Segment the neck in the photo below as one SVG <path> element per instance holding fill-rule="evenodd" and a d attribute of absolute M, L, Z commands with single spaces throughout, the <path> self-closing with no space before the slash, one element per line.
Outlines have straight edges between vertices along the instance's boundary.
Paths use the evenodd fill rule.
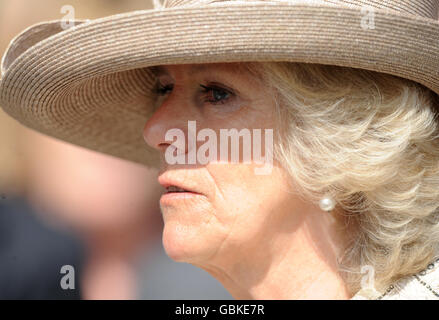
<path fill-rule="evenodd" d="M 318 212 L 318 217 L 311 215 L 299 226 L 286 232 L 276 233 L 270 233 L 262 238 L 253 247 L 239 248 L 235 253 L 207 265 L 198 265 L 220 281 L 235 299 L 347 299 L 351 297 L 345 283 L 337 270 L 337 257 L 341 252 L 341 244 L 344 240 L 338 235 L 347 233 L 339 230 L 337 223 L 330 215 Z M 324 223 L 327 228 L 321 228 Z"/>

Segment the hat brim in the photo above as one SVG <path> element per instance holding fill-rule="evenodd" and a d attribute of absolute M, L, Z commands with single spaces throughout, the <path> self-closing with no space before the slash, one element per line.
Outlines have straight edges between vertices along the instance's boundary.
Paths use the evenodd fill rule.
<path fill-rule="evenodd" d="M 29 28 L 13 40 L 2 61 L 2 76 L 0 84 L 0 104 L 6 112 L 23 124 L 38 131 L 68 142 L 121 158 L 151 166 L 157 163 L 158 155 L 143 142 L 142 130 L 152 108 L 154 77 L 148 67 L 167 64 L 206 63 L 252 61 L 284 61 L 327 64 L 366 69 L 391 74 L 415 81 L 439 94 L 439 24 L 435 20 L 402 14 L 397 12 L 375 10 L 374 29 L 363 28 L 361 22 L 365 15 L 357 8 L 332 5 L 328 6 L 254 3 L 250 5 L 238 3 L 230 6 L 178 7 L 169 9 L 136 11 L 81 23 L 73 28 L 62 30 L 59 21 L 44 23 Z"/>

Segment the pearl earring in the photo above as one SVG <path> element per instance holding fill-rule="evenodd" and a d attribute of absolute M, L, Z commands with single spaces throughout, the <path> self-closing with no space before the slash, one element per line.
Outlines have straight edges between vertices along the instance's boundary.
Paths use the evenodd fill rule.
<path fill-rule="evenodd" d="M 333 209 L 334 209 L 335 205 L 335 201 L 331 196 L 327 195 L 320 200 L 319 204 L 320 208 L 324 211 L 329 212 Z"/>

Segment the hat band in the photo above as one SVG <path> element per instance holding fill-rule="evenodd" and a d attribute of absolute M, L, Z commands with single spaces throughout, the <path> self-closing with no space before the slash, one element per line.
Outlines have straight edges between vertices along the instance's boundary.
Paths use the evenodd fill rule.
<path fill-rule="evenodd" d="M 341 5 L 349 7 L 363 7 L 367 6 L 377 9 L 384 10 L 388 9 L 403 13 L 420 16 L 425 18 L 438 19 L 439 1 L 435 0 L 252 0 L 248 1 L 238 0 L 162 0 L 161 8 L 165 8 L 184 7 L 188 6 L 190 7 L 208 5 L 231 5 L 240 3 L 243 4 L 245 3 L 250 5 L 253 2 L 265 2 L 268 4 L 273 3 L 302 4 L 331 5 Z"/>

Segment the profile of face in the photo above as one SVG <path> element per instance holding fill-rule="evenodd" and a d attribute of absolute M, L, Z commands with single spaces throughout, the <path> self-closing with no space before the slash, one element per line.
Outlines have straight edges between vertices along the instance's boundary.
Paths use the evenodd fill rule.
<path fill-rule="evenodd" d="M 147 144 L 160 151 L 163 161 L 159 182 L 168 190 L 159 199 L 164 221 L 163 244 L 168 255 L 176 261 L 187 262 L 210 269 L 245 259 L 252 259 L 260 255 L 270 254 L 270 252 L 259 252 L 258 248 L 263 248 L 265 242 L 273 243 L 303 222 L 303 217 L 314 207 L 291 193 L 290 179 L 285 170 L 274 160 L 272 171 L 268 174 L 255 174 L 256 163 L 211 161 L 206 164 L 168 164 L 165 158 L 166 149 L 171 147 L 172 142 L 165 139 L 166 133 L 173 129 L 179 129 L 188 135 L 188 121 L 196 121 L 197 130 L 208 128 L 216 132 L 219 138 L 221 129 L 273 129 L 276 137 L 275 106 L 272 93 L 261 81 L 235 63 L 220 63 L 216 64 L 172 65 L 156 67 L 159 96 L 154 114 L 147 122 L 144 129 L 144 138 Z M 190 192 L 171 192 L 183 189 Z M 189 153 L 186 146 L 181 152 Z M 174 186 L 181 189 L 168 188 Z"/>

